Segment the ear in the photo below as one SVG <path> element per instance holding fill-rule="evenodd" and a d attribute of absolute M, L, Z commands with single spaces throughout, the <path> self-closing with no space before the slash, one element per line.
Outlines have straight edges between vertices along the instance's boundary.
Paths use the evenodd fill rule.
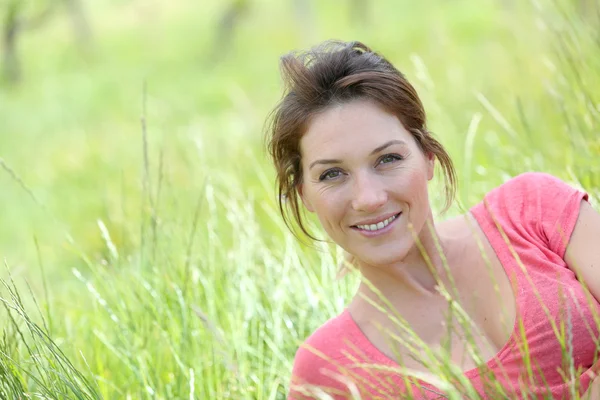
<path fill-rule="evenodd" d="M 427 167 L 427 176 L 428 180 L 432 180 L 434 176 L 435 166 L 435 160 L 436 158 L 434 154 L 435 153 L 429 152 L 426 159 Z"/>
<path fill-rule="evenodd" d="M 297 190 L 302 202 L 306 209 L 310 212 L 314 212 L 314 208 L 313 208 L 311 203 L 310 202 L 306 197 L 304 191 L 304 185 L 302 182 L 300 185 L 299 183 Z"/>

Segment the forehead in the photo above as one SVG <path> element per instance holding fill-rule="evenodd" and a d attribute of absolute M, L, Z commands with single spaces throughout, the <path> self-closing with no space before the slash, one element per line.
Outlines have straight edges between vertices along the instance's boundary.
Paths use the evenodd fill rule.
<path fill-rule="evenodd" d="M 400 139 L 410 143 L 412 135 L 406 130 L 398 118 L 370 100 L 355 100 L 348 103 L 337 104 L 326 109 L 314 117 L 308 125 L 307 129 L 300 142 L 301 151 L 303 158 L 319 158 L 324 155 L 342 152 L 370 151 L 388 140 Z"/>

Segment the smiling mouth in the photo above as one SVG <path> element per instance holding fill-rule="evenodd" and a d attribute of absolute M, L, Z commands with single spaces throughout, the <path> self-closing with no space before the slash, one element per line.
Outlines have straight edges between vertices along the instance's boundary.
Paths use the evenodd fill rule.
<path fill-rule="evenodd" d="M 401 212 L 388 218 L 387 219 L 376 224 L 359 225 L 355 225 L 351 227 L 353 228 L 366 231 L 377 231 L 383 229 L 391 223 L 397 218 L 401 215 Z"/>

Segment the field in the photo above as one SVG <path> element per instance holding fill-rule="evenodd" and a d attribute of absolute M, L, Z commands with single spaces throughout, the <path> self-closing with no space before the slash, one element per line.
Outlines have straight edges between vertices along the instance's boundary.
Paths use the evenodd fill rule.
<path fill-rule="evenodd" d="M 325 39 L 360 40 L 390 58 L 418 89 L 428 111 L 429 127 L 449 150 L 459 173 L 458 202 L 442 219 L 454 215 L 480 201 L 484 193 L 510 177 L 529 170 L 550 172 L 589 192 L 594 206 L 600 197 L 600 18 L 575 1 L 425 0 L 417 2 L 384 0 L 367 3 L 367 13 L 355 13 L 351 1 L 313 1 L 306 10 L 293 1 L 251 0 L 239 3 L 231 33 L 226 26 L 227 2 L 109 0 L 86 3 L 92 37 L 79 45 L 67 15 L 60 11 L 40 27 L 23 33 L 19 46 L 23 77 L 18 84 L 1 83 L 0 96 L 0 254 L 3 260 L 3 337 L 0 343 L 0 398 L 161 399 L 284 399 L 296 347 L 314 329 L 344 308 L 358 282 L 356 275 L 334 280 L 340 253 L 332 244 L 300 244 L 288 231 L 278 214 L 273 171 L 263 147 L 263 120 L 282 94 L 277 59 L 286 52 L 305 49 Z M 433 197 L 436 208 L 444 199 Z"/>

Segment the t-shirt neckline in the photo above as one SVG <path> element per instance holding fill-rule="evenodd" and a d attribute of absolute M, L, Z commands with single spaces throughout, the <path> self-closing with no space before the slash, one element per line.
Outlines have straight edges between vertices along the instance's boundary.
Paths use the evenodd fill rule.
<path fill-rule="evenodd" d="M 400 364 L 383 353 L 369 340 L 352 317 L 347 306 L 340 315 L 342 325 L 347 325 L 350 329 L 349 335 L 354 338 L 362 352 L 363 352 L 376 362 L 386 366 L 397 368 Z M 505 257 L 505 253 L 509 249 L 502 248 L 498 248 L 498 241 L 491 238 L 489 229 L 493 228 L 485 218 L 483 213 L 487 212 L 483 201 L 469 209 L 469 213 L 471 214 L 491 246 L 499 260 L 509 281 L 512 268 L 507 266 L 506 263 L 511 261 L 512 257 Z M 514 346 L 515 340 L 518 334 L 518 318 L 520 307 L 519 291 L 515 294 L 513 290 L 513 298 L 515 302 L 516 311 L 516 315 L 511 333 L 507 341 L 492 358 L 488 360 L 483 364 L 464 371 L 463 374 L 469 379 L 478 375 L 482 368 L 489 370 L 496 368 L 508 351 Z"/>

